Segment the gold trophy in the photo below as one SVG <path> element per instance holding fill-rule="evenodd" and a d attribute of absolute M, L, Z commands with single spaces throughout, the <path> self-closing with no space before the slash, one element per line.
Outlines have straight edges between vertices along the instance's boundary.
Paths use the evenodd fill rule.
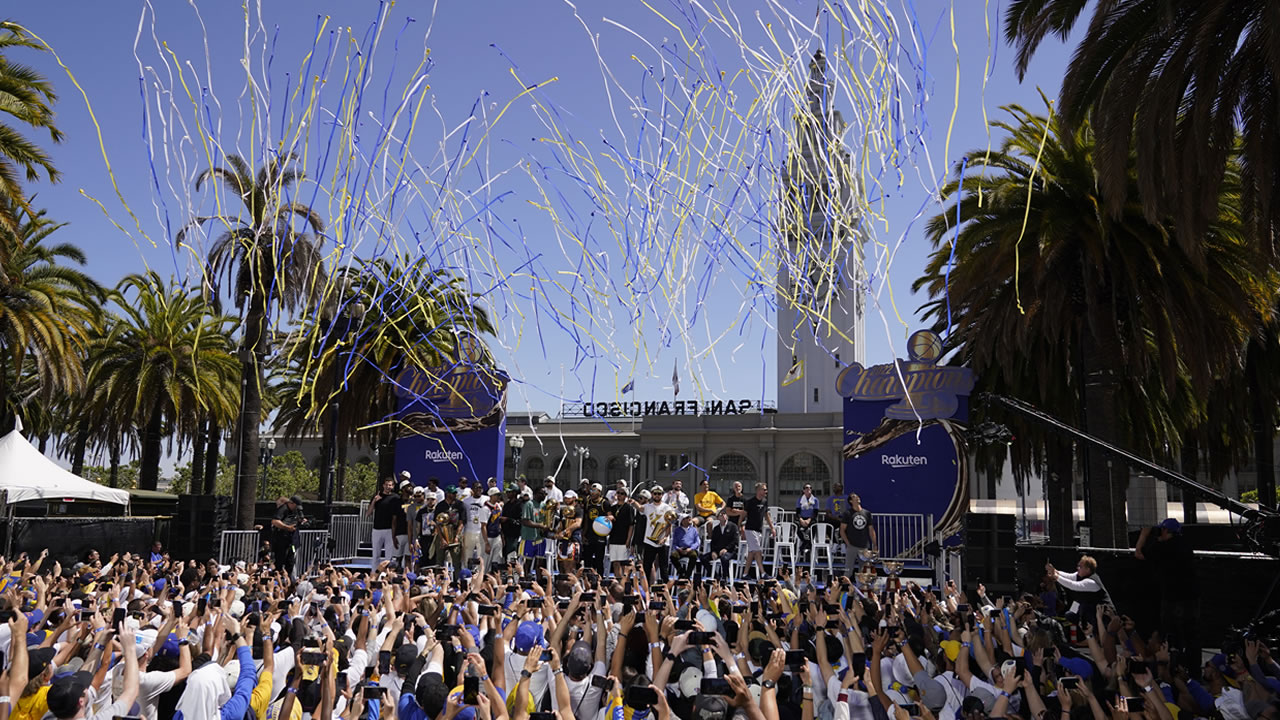
<path fill-rule="evenodd" d="M 901 561 L 885 560 L 883 564 L 887 575 L 885 587 L 886 591 L 896 591 L 901 589 L 901 580 L 899 576 L 905 564 Z"/>
<path fill-rule="evenodd" d="M 856 578 L 863 592 L 869 595 L 873 593 L 873 588 L 877 575 L 876 567 L 866 563 L 857 574 Z"/>

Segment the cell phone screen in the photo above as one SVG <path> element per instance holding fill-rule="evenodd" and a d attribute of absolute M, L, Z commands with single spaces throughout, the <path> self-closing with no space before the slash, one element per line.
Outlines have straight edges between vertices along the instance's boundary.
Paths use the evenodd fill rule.
<path fill-rule="evenodd" d="M 800 667 L 804 665 L 806 661 L 804 650 L 787 650 L 785 658 L 785 664 L 789 667 Z"/>
<path fill-rule="evenodd" d="M 479 694 L 480 678 L 475 676 L 469 676 L 464 678 L 463 701 L 464 705 L 474 706 L 479 704 Z"/>
<path fill-rule="evenodd" d="M 1059 686 L 1063 689 L 1070 690 L 1079 688 L 1079 679 L 1075 677 L 1064 677 L 1059 680 Z"/>
<path fill-rule="evenodd" d="M 380 675 L 384 675 L 390 673 L 390 665 L 392 657 L 392 652 L 389 650 L 380 650 L 379 653 L 378 665 Z"/>
<path fill-rule="evenodd" d="M 369 685 L 365 685 L 363 692 L 363 698 L 366 700 L 379 700 L 382 698 L 386 688 L 381 686 Z"/>
<path fill-rule="evenodd" d="M 627 689 L 624 698 L 624 703 L 629 707 L 639 710 L 650 708 L 657 705 L 659 698 L 656 690 L 648 687 L 632 686 Z"/>
<path fill-rule="evenodd" d="M 714 643 L 714 632 L 708 631 L 692 631 L 689 635 L 689 644 L 697 646 L 710 645 Z"/>
<path fill-rule="evenodd" d="M 700 691 L 702 694 L 723 696 L 730 697 L 734 694 L 727 680 L 723 678 L 704 678 L 701 680 Z"/>
<path fill-rule="evenodd" d="M 113 613 L 112 625 L 118 633 L 126 617 L 126 608 L 122 607 L 116 607 Z"/>
<path fill-rule="evenodd" d="M 612 682 L 608 677 L 597 675 L 593 675 L 591 678 L 591 685 L 597 689 L 608 690 L 612 688 Z"/>

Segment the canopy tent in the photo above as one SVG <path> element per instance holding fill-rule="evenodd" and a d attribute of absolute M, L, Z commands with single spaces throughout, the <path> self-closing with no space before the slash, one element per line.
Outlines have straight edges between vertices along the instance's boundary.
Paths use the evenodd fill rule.
<path fill-rule="evenodd" d="M 9 505 L 30 500 L 54 500 L 67 499 L 88 500 L 128 505 L 130 497 L 127 491 L 103 486 L 80 477 L 62 468 L 45 456 L 21 435 L 20 428 L 12 431 L 0 439 L 0 498 Z"/>

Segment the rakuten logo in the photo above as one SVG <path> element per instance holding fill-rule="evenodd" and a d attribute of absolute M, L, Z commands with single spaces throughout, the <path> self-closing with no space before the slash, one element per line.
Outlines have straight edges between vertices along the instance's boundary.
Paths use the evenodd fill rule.
<path fill-rule="evenodd" d="M 925 456 L 897 455 L 882 455 L 882 465 L 887 465 L 896 468 L 903 468 L 927 465 L 929 459 Z"/>
<path fill-rule="evenodd" d="M 426 460 L 434 462 L 449 462 L 463 459 L 463 453 L 458 451 L 436 450 L 428 450 L 424 452 Z"/>

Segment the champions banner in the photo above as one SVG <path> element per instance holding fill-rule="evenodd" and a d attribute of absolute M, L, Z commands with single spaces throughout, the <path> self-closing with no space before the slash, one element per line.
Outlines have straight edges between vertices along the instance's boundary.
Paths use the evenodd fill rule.
<path fill-rule="evenodd" d="M 837 377 L 837 390 L 844 398 L 844 494 L 857 492 L 865 508 L 873 513 L 932 514 L 937 528 L 949 535 L 957 528 L 969 504 L 968 477 L 963 438 L 958 425 L 968 422 L 968 398 L 975 381 L 969 368 L 937 366 L 943 346 L 935 333 L 919 330 L 908 340 L 909 359 L 866 368 L 854 363 Z M 882 554 L 890 556 L 907 548 L 882 548 Z"/>
<path fill-rule="evenodd" d="M 436 477 L 441 488 L 457 483 L 462 476 L 483 482 L 493 476 L 501 487 L 503 482 L 506 391 L 509 378 L 505 373 L 491 368 L 469 365 L 459 365 L 451 368 L 432 368 L 425 371 L 405 370 L 396 380 L 398 398 L 396 460 L 398 470 L 408 470 L 415 485 L 426 485 L 429 478 Z"/>

